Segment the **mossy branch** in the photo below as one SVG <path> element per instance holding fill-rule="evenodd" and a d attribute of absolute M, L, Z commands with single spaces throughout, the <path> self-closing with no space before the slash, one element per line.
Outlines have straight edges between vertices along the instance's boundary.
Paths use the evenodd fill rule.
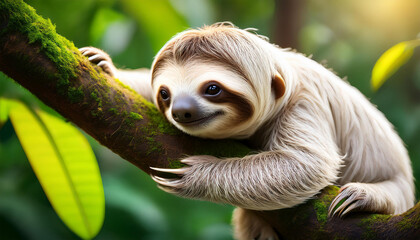
<path fill-rule="evenodd" d="M 0 70 L 21 85 L 26 88 L 45 103 L 92 136 L 99 142 L 149 174 L 150 166 L 163 167 L 176 167 L 180 165 L 178 160 L 186 155 L 208 154 L 221 157 L 243 156 L 250 152 L 249 148 L 237 141 L 225 140 L 214 141 L 195 138 L 184 134 L 169 124 L 153 105 L 131 90 L 102 72 L 98 67 L 92 65 L 78 51 L 72 43 L 56 33 L 54 27 L 49 20 L 45 20 L 36 14 L 35 10 L 20 0 L 0 0 Z M 345 219 L 328 219 L 325 214 L 332 199 L 337 193 L 337 188 L 330 187 L 324 190 L 322 194 L 307 203 L 291 209 L 258 213 L 269 221 L 284 238 L 311 239 L 341 239 L 386 237 L 413 238 L 420 235 L 420 205 L 399 216 L 368 214 L 353 215 Z"/>

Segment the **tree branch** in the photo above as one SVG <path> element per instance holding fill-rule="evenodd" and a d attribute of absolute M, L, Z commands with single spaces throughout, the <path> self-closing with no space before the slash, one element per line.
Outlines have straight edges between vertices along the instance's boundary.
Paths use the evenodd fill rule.
<path fill-rule="evenodd" d="M 51 22 L 38 16 L 33 9 L 20 0 L 0 0 L 0 70 L 31 92 L 49 106 L 92 136 L 99 142 L 144 171 L 150 174 L 150 166 L 163 167 L 180 167 L 179 159 L 186 155 L 208 154 L 220 157 L 244 156 L 251 151 L 240 142 L 229 140 L 205 140 L 185 135 L 168 123 L 152 104 L 118 81 L 102 73 L 101 69 L 90 64 L 68 40 L 57 34 Z M 289 209 L 258 213 L 274 226 L 284 238 L 317 238 L 321 239 L 340 238 L 378 238 L 412 238 L 420 236 L 420 205 L 401 215 L 395 216 L 372 214 L 356 214 L 344 219 L 328 219 L 326 214 L 329 205 L 338 191 L 336 187 L 329 187 L 318 196 L 305 204 Z"/>

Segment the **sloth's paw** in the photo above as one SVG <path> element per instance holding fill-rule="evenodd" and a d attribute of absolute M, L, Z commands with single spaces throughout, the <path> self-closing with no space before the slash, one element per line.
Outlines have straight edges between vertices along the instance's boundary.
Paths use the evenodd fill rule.
<path fill-rule="evenodd" d="M 349 213 L 362 210 L 367 210 L 369 203 L 369 198 L 367 193 L 364 187 L 359 183 L 348 183 L 341 188 L 339 193 L 332 202 L 329 208 L 328 216 L 334 216 L 343 217 Z"/>
<path fill-rule="evenodd" d="M 93 63 L 102 68 L 103 72 L 104 71 L 111 76 L 114 77 L 117 71 L 111 59 L 108 54 L 107 54 L 103 51 L 97 48 L 91 47 L 84 47 L 79 49 L 79 50 L 82 54 L 84 56 L 88 57 L 88 60 Z"/>
<path fill-rule="evenodd" d="M 154 175 L 151 176 L 154 181 L 159 184 L 159 188 L 169 193 L 183 197 L 198 199 L 203 199 L 214 194 L 211 190 L 208 179 L 209 179 L 215 176 L 208 175 L 220 159 L 212 156 L 191 156 L 180 161 L 182 163 L 186 165 L 182 168 L 174 169 L 159 168 L 149 167 L 158 174 L 167 173 L 175 174 L 177 176 L 173 178 L 165 178 Z"/>

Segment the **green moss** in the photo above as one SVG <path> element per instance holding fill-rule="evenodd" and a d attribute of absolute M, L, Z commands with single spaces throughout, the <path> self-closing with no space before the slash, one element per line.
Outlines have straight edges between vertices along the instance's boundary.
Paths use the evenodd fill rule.
<path fill-rule="evenodd" d="M 413 207 L 405 213 L 404 214 L 404 218 L 402 218 L 397 224 L 396 222 L 396 227 L 397 227 L 399 231 L 403 232 L 407 230 L 408 229 L 419 229 L 420 227 L 420 217 L 417 213 L 417 215 L 412 215 L 412 214 L 416 209 L 416 207 Z"/>
<path fill-rule="evenodd" d="M 91 93 L 91 97 L 96 101 L 98 102 L 100 100 L 97 94 L 97 93 L 96 89 L 95 91 Z"/>
<path fill-rule="evenodd" d="M 334 186 L 329 186 L 324 190 L 327 194 L 324 195 L 324 198 L 329 197 L 330 197 L 332 202 L 333 198 L 338 194 L 339 191 L 339 188 Z M 334 207 L 333 212 L 343 204 L 347 199 L 348 198 L 343 198 L 345 199 L 340 200 L 338 204 Z"/>
<path fill-rule="evenodd" d="M 96 81 L 100 82 L 102 78 L 100 74 L 97 69 L 94 69 L 93 66 L 88 66 L 92 68 L 93 69 L 89 69 L 87 72 L 89 73 L 89 75 L 91 78 L 92 79 Z M 101 83 L 103 83 L 102 81 Z"/>
<path fill-rule="evenodd" d="M 155 105 L 151 103 L 146 100 L 143 100 L 142 103 L 144 105 L 146 112 L 147 116 L 149 120 L 150 129 L 158 129 L 159 133 L 171 135 L 180 135 L 181 131 L 171 124 L 166 120 L 162 113 L 161 114 L 155 106 Z"/>
<path fill-rule="evenodd" d="M 96 117 L 100 116 L 99 115 L 99 111 L 95 110 L 91 110 L 90 114 L 91 112 L 91 116 Z"/>
<path fill-rule="evenodd" d="M 99 97 L 99 93 L 98 90 L 93 90 L 95 91 L 91 92 L 90 96 L 97 102 L 99 108 L 103 107 L 102 106 L 102 98 Z"/>
<path fill-rule="evenodd" d="M 136 95 L 134 96 L 138 96 L 134 101 L 133 107 L 138 109 L 138 112 L 145 112 L 146 117 L 150 121 L 144 132 L 146 132 L 151 136 L 155 136 L 158 134 L 181 135 L 181 131 L 167 121 L 163 115 L 156 107 L 154 104 L 148 101 L 141 96 L 130 87 L 121 82 L 119 79 L 114 79 L 122 88 L 123 86 L 123 91 L 127 90 Z M 138 120 L 143 119 L 143 116 L 134 112 L 130 113 L 130 118 L 133 120 Z M 127 100 L 114 97 L 115 104 L 120 104 Z M 121 90 L 117 90 L 119 94 L 124 95 L 124 94 Z M 90 77 L 96 77 L 95 75 Z"/>
<path fill-rule="evenodd" d="M 336 186 L 331 185 L 331 186 L 326 187 L 323 191 L 323 192 L 327 193 L 322 196 L 324 197 L 328 197 L 332 200 L 334 198 L 338 195 L 339 191 L 340 188 Z"/>
<path fill-rule="evenodd" d="M 376 232 L 373 230 L 375 225 L 380 225 L 385 223 L 388 222 L 391 217 L 391 215 L 373 214 L 369 217 L 367 217 L 362 220 L 358 225 L 364 229 L 363 234 L 363 239 L 377 239 Z"/>
<path fill-rule="evenodd" d="M 99 95 L 99 91 L 97 90 L 95 90 L 91 92 L 90 96 L 97 104 L 96 109 L 92 110 L 91 111 L 91 115 L 94 117 L 98 118 L 102 118 L 104 115 L 103 109 L 102 106 L 102 99 Z"/>
<path fill-rule="evenodd" d="M 149 147 L 148 148 L 148 152 L 147 150 L 146 154 L 149 155 L 153 153 L 157 153 L 159 154 L 163 152 L 163 149 L 162 144 L 156 141 L 155 140 L 153 137 L 145 137 L 146 143 L 147 143 Z"/>
<path fill-rule="evenodd" d="M 114 80 L 118 83 L 125 89 L 129 90 L 129 91 L 138 95 L 138 93 L 133 89 L 129 86 L 125 84 L 117 78 L 114 78 Z"/>
<path fill-rule="evenodd" d="M 336 240 L 346 240 L 349 238 L 342 236 L 336 235 L 336 237 L 335 235 L 333 239 Z"/>
<path fill-rule="evenodd" d="M 321 225 L 322 226 L 326 223 L 328 214 L 328 207 L 326 203 L 321 199 L 317 199 L 319 200 L 315 200 L 314 204 L 314 208 L 316 212 L 317 219 L 318 221 Z"/>
<path fill-rule="evenodd" d="M 318 196 L 318 198 L 316 199 L 311 200 L 316 214 L 317 219 L 321 227 L 322 228 L 326 223 L 328 219 L 328 209 L 330 204 L 337 194 L 338 194 L 339 188 L 335 186 L 329 186 L 322 190 L 322 191 Z"/>
<path fill-rule="evenodd" d="M 68 97 L 71 103 L 76 103 L 82 101 L 84 97 L 84 93 L 82 89 L 82 87 L 77 88 L 75 87 L 69 87 L 68 92 Z"/>
<path fill-rule="evenodd" d="M 377 229 L 381 229 L 381 226 L 384 226 L 385 224 L 395 222 L 390 219 L 397 218 L 397 220 L 393 226 L 394 226 L 396 230 L 402 233 L 406 232 L 409 228 L 411 232 L 414 229 L 420 229 L 420 217 L 415 215 L 413 217 L 410 213 L 415 210 L 413 208 L 403 214 L 403 217 L 398 216 L 394 216 L 382 214 L 374 214 L 362 220 L 358 225 L 359 226 L 364 229 L 363 238 L 366 239 L 378 239 L 377 233 Z M 384 228 L 383 231 L 387 231 Z"/>
<path fill-rule="evenodd" d="M 139 114 L 134 112 L 130 112 L 129 117 L 134 120 L 140 120 L 144 118 Z"/>
<path fill-rule="evenodd" d="M 111 108 L 107 110 L 113 114 L 118 115 L 118 110 L 117 112 L 116 108 Z"/>
<path fill-rule="evenodd" d="M 124 118 L 123 124 L 124 124 L 130 128 L 134 127 L 135 124 L 134 123 L 130 118 Z"/>
<path fill-rule="evenodd" d="M 126 110 L 123 110 L 121 114 L 121 117 L 124 118 L 124 124 L 125 124 L 130 127 L 134 127 L 136 122 L 139 120 L 143 119 L 143 118 L 140 114 L 133 112 L 128 113 Z M 115 111 L 117 111 L 116 109 Z"/>
<path fill-rule="evenodd" d="M 58 78 L 57 85 L 59 93 L 65 95 L 68 91 L 68 96 L 71 102 L 81 101 L 80 92 L 78 89 L 70 88 L 70 81 L 78 75 L 78 63 L 76 60 L 76 55 L 73 53 L 78 51 L 77 50 L 72 42 L 57 34 L 54 26 L 49 19 L 47 20 L 37 15 L 35 10 L 21 0 L 2 0 L 0 4 L 1 13 L 9 16 L 9 21 L 6 27 L 0 30 L 0 35 L 11 33 L 19 32 L 24 35 L 28 36 L 29 43 L 40 46 L 40 51 L 46 55 L 50 61 L 54 62 L 57 69 L 56 77 Z"/>
<path fill-rule="evenodd" d="M 168 158 L 169 166 L 169 168 L 174 169 L 181 168 L 185 166 L 186 166 L 186 165 L 182 163 L 178 160 L 176 159 L 172 159 Z"/>

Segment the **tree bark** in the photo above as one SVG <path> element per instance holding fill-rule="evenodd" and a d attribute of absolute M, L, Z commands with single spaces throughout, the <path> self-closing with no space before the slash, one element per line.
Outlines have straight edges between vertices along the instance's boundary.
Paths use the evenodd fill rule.
<path fill-rule="evenodd" d="M 0 70 L 21 85 L 27 89 L 49 106 L 92 136 L 99 142 L 144 171 L 150 173 L 150 166 L 161 167 L 177 167 L 181 166 L 178 160 L 186 155 L 208 154 L 220 157 L 243 156 L 250 152 L 249 148 L 238 141 L 226 140 L 208 140 L 192 137 L 184 134 L 169 124 L 153 105 L 131 90 L 102 72 L 100 68 L 92 65 L 78 51 L 72 43 L 56 33 L 51 22 L 38 16 L 33 9 L 20 0 L 0 0 Z M 327 187 L 322 193 L 306 203 L 293 208 L 274 211 L 262 211 L 258 213 L 274 226 L 278 233 L 285 239 L 350 239 L 357 238 L 374 239 L 378 238 L 413 239 L 420 236 L 420 204 L 401 215 L 394 216 L 364 213 L 351 215 L 345 219 L 327 218 L 327 209 L 333 198 L 338 192 L 338 187 Z"/>

